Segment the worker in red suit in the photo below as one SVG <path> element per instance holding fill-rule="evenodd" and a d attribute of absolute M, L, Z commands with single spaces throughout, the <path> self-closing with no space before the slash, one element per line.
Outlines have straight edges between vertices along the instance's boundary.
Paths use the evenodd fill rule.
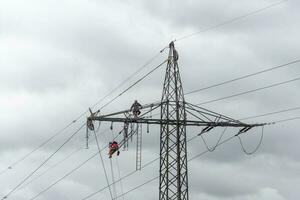
<path fill-rule="evenodd" d="M 117 156 L 119 156 L 120 152 L 119 150 L 119 146 L 117 142 L 115 141 L 111 142 L 109 144 L 109 158 L 111 158 L 114 153 L 117 152 Z"/>

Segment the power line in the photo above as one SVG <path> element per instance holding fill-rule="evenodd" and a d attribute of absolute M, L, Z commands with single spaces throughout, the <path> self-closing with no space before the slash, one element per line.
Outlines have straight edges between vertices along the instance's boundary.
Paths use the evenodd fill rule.
<path fill-rule="evenodd" d="M 227 96 L 220 98 L 211 100 L 197 104 L 195 105 L 202 105 L 210 103 L 215 102 L 226 99 L 242 95 L 251 93 L 262 90 L 274 87 L 285 84 L 296 81 L 300 80 L 300 76 L 299 78 L 292 79 L 287 81 L 280 82 L 275 84 L 270 85 L 255 89 L 246 91 L 244 92 L 238 93 L 233 95 Z"/>
<path fill-rule="evenodd" d="M 9 192 L 2 198 L 2 200 L 7 198 L 19 187 L 27 180 L 37 171 L 53 157 L 58 151 L 74 137 L 85 125 L 84 123 L 78 130 L 77 130 L 64 142 L 63 143 L 60 147 L 56 150 L 45 160 L 34 170 L 28 175 L 19 183 Z"/>
<path fill-rule="evenodd" d="M 87 110 L 82 113 L 75 119 L 72 121 L 66 126 L 59 131 L 57 132 L 47 139 L 34 149 L 10 165 L 5 169 L 0 172 L 0 176 L 1 175 L 5 173 L 24 160 L 39 149 L 46 145 L 46 144 L 54 138 L 62 133 L 73 124 L 75 123 L 89 111 L 90 110 Z M 97 107 L 96 106 L 112 94 L 125 84 L 125 83 L 131 79 L 137 74 L 141 71 L 157 58 L 162 52 L 161 50 L 160 52 L 156 54 L 151 58 L 144 64 L 139 68 L 132 74 L 124 80 L 112 90 L 103 97 L 100 99 L 93 105 L 92 104 L 91 108 Z"/>
<path fill-rule="evenodd" d="M 39 193 L 34 197 L 29 200 L 32 200 L 36 198 L 47 191 L 54 186 L 70 175 L 74 172 L 80 168 L 93 158 L 97 156 L 98 154 L 98 152 L 97 152 L 94 154 L 86 160 L 84 161 L 76 167 L 62 177 L 60 178 L 49 186 Z M 82 199 L 80 200 L 85 200 L 99 193 L 108 188 L 108 186 L 106 186 L 90 194 Z M 122 180 L 131 176 L 137 172 L 138 171 L 134 170 L 116 181 L 114 183 L 110 183 L 109 186 L 110 186 L 119 182 Z M 300 117 L 294 117 L 296 118 L 292 118 L 276 121 L 270 123 L 270 124 L 279 123 L 281 123 L 293 120 L 300 119 Z M 158 156 L 157 158 L 143 165 L 141 168 L 142 169 L 150 165 L 160 159 L 159 158 Z M 196 135 L 188 140 L 187 142 L 189 142 L 197 138 L 198 136 Z M 226 142 L 226 139 L 225 142 L 224 141 L 216 144 L 218 145 L 215 148 L 218 146 Z M 102 151 L 106 148 L 104 148 L 100 150 Z M 209 152 L 209 150 L 208 150 L 204 152 Z"/>
<path fill-rule="evenodd" d="M 193 33 L 186 35 L 180 37 L 174 41 L 174 42 L 178 41 L 183 40 L 201 33 L 205 32 L 230 24 L 248 17 L 259 13 L 273 7 L 286 2 L 288 0 L 284 0 L 282 1 L 278 1 L 280 2 L 273 3 L 269 5 L 253 11 L 237 17 L 231 19 L 215 25 Z"/>
<path fill-rule="evenodd" d="M 260 74 L 274 70 L 281 68 L 286 67 L 293 64 L 298 63 L 300 62 L 300 59 L 298 59 L 284 64 L 269 68 L 253 73 L 252 73 L 239 77 L 229 80 L 219 83 L 215 84 L 205 87 L 198 89 L 185 93 L 185 95 L 191 94 L 194 93 L 205 90 L 219 86 L 234 82 L 240 80 L 254 76 Z"/>
<path fill-rule="evenodd" d="M 266 113 L 258 115 L 251 116 L 244 118 L 243 118 L 239 120 L 244 120 L 256 118 L 270 115 L 282 113 L 292 111 L 299 110 L 300 108 L 300 107 L 292 107 L 294 108 L 290 108 L 277 111 Z"/>
<path fill-rule="evenodd" d="M 84 147 L 80 147 L 78 148 L 74 151 L 72 152 L 68 155 L 64 157 L 64 158 L 57 162 L 53 165 L 34 178 L 25 184 L 21 187 L 20 187 L 16 190 L 20 190 L 26 187 L 30 184 L 35 181 L 39 178 L 47 173 L 51 170 L 55 168 L 56 167 L 61 164 L 73 155 L 77 153 L 83 149 L 84 149 Z M 106 133 L 108 129 L 104 131 L 103 130 L 102 134 Z M 94 140 L 96 139 L 92 139 L 91 142 Z"/>
<path fill-rule="evenodd" d="M 145 182 L 126 192 L 122 195 L 120 195 L 116 198 L 115 199 L 119 198 L 151 182 L 158 178 L 158 176 L 157 176 Z M 92 197 L 108 188 L 108 186 L 106 186 L 92 193 L 81 199 L 79 200 L 86 200 Z M 290 121 L 300 119 L 300 117 L 295 117 L 293 118 L 285 119 L 269 123 L 269 125 L 277 123 L 281 123 Z M 188 160 L 189 162 L 211 151 L 208 150 L 210 149 L 206 149 L 206 150 L 192 157 Z M 134 171 L 133 171 L 124 176 L 113 183 L 110 185 L 115 184 L 122 180 L 131 176 L 137 172 L 136 170 Z M 234 135 L 230 137 L 221 142 L 218 142 L 215 148 L 230 141 L 231 140 L 237 136 Z M 142 166 L 142 169 L 146 167 L 159 160 L 159 157 L 158 157 L 150 161 Z M 188 142 L 198 137 L 197 135 L 188 140 Z"/>
<path fill-rule="evenodd" d="M 188 35 L 178 38 L 177 41 L 182 40 L 184 39 L 200 33 L 223 26 L 244 18 L 262 11 L 274 6 L 282 3 L 286 1 L 286 0 L 285 1 L 281 1 L 277 3 L 272 4 L 266 7 L 256 10 L 252 12 L 224 22 L 208 28 Z M 89 111 L 87 109 L 86 111 L 82 113 L 79 117 L 74 120 L 64 128 L 63 129 L 52 136 L 36 148 L 9 166 L 4 170 L 0 173 L 0 175 L 5 173 L 7 170 L 12 169 L 12 167 L 16 165 L 28 157 L 33 153 L 39 149 L 46 144 L 55 137 L 61 133 L 70 126 L 83 116 Z M 146 63 L 133 74 L 127 78 L 109 93 L 98 101 L 91 107 L 93 108 L 113 93 L 126 82 L 129 80 L 143 69 L 153 61 L 162 51 L 161 52 L 157 54 L 146 62 Z"/>
<path fill-rule="evenodd" d="M 273 123 L 277 123 L 275 124 L 280 123 L 291 121 L 292 121 L 300 119 L 300 117 L 292 117 L 294 118 L 289 118 L 276 121 L 272 122 Z"/>
<path fill-rule="evenodd" d="M 285 1 L 281 1 L 270 5 L 266 7 L 262 8 L 238 17 L 224 22 L 208 28 L 188 35 L 178 38 L 177 41 L 182 40 L 184 39 L 200 33 L 226 25 L 232 23 L 236 21 L 257 13 L 282 3 L 286 1 L 286 0 Z M 70 126 L 83 116 L 89 111 L 87 109 L 86 111 L 82 113 L 79 117 L 74 120 L 64 128 L 63 129 L 52 136 L 36 148 L 15 162 L 9 166 L 4 170 L 0 173 L 0 175 L 5 173 L 8 169 L 12 169 L 12 167 L 16 165 L 28 157 L 33 153 L 48 143 L 48 142 L 61 133 Z M 127 78 L 122 82 L 115 88 L 105 96 L 95 103 L 92 107 L 93 108 L 113 93 L 126 82 L 129 80 L 143 69 L 153 61 L 162 51 L 161 52 L 157 54 L 146 62 L 142 67 L 140 67 L 137 71 Z"/>
<path fill-rule="evenodd" d="M 17 160 L 4 170 L 0 173 L 0 175 L 5 173 L 7 170 L 11 169 L 18 164 L 24 160 L 39 149 L 48 143 L 54 138 L 62 133 L 73 124 L 78 120 L 74 120 L 66 126 L 65 127 L 54 134 L 49 138 L 43 142 L 38 146 L 34 149 L 28 153 L 24 155 L 24 156 Z"/>
<path fill-rule="evenodd" d="M 191 91 L 185 94 L 186 95 L 194 93 L 208 89 L 226 84 L 233 82 L 253 76 L 270 71 L 280 68 L 284 67 L 300 62 L 300 60 L 296 60 L 277 66 L 273 67 L 260 71 L 250 74 L 249 74 L 236 78 L 216 84 L 206 87 Z M 65 127 L 53 135 L 38 146 L 30 152 L 15 162 L 13 163 L 7 168 L 1 172 L 0 171 L 0 175 L 4 173 L 11 168 L 19 163 L 24 160 L 36 151 L 45 145 L 54 138 L 60 134 L 68 128 L 85 114 L 87 112 L 84 112 L 84 113 L 70 123 Z M 109 93 L 92 106 L 92 108 L 94 107 L 109 96 L 125 83 L 128 81 L 143 69 L 155 59 L 159 54 L 157 54 L 152 58 L 148 61 L 140 68 L 130 76 L 123 81 L 115 88 Z M 118 95 L 121 96 L 122 94 Z"/>
<path fill-rule="evenodd" d="M 131 79 L 137 74 L 141 71 L 156 59 L 162 52 L 161 50 L 160 52 L 156 54 L 151 58 L 143 65 L 131 75 L 128 77 L 118 85 L 110 92 L 94 104 L 91 108 L 94 108 L 95 107 L 109 96 L 115 92 L 127 82 Z M 87 110 L 84 114 L 80 115 L 82 116 L 89 111 Z M 101 107 L 100 111 L 102 109 Z"/>
<path fill-rule="evenodd" d="M 164 61 L 160 64 L 154 68 L 150 71 L 135 82 L 127 88 L 114 98 L 112 99 L 101 107 L 99 110 L 101 111 L 103 108 L 107 106 L 114 101 L 119 97 L 125 93 L 137 84 L 143 80 L 152 73 L 160 67 L 169 60 L 166 60 Z"/>
<path fill-rule="evenodd" d="M 117 199 L 125 195 L 138 189 L 159 178 L 159 176 L 155 176 L 157 177 L 152 178 L 141 184 L 129 190 L 122 195 L 117 196 L 115 199 Z M 194 156 L 189 159 L 188 158 L 188 162 L 190 162 L 195 159 L 201 156 L 211 151 L 209 151 L 208 149 Z M 236 135 L 232 136 L 223 141 L 216 146 L 217 147 L 230 141 L 237 136 L 234 136 Z M 300 117 L 296 117 L 298 118 L 292 118 L 284 120 L 278 121 L 279 122 L 284 122 L 297 119 L 300 119 Z M 260 139 L 260 143 L 258 147 L 260 146 L 262 139 Z M 85 200 L 88 198 L 83 198 L 85 199 L 81 199 L 81 200 Z M 103 190 L 105 189 L 103 188 L 102 188 Z M 255 152 L 257 149 L 256 147 L 256 149 Z M 262 134 L 263 136 L 263 133 Z"/>
<path fill-rule="evenodd" d="M 122 195 L 117 196 L 115 199 L 122 197 L 122 196 L 134 191 L 135 190 L 146 185 L 147 184 L 157 179 L 160 176 L 155 176 L 157 177 L 152 178 L 141 184 L 129 190 Z M 194 156 L 187 161 L 189 162 L 205 154 L 206 153 L 211 152 L 208 150 L 206 150 Z M 108 188 L 106 187 L 104 187 L 99 190 L 98 191 L 91 194 L 80 200 L 85 200 L 90 198 L 91 197 L 104 190 Z M 233 139 L 236 136 L 231 136 L 231 137 L 219 143 L 216 147 L 217 147 Z M 158 160 L 160 158 L 157 158 L 146 164 L 151 164 Z M 122 179 L 126 178 L 129 176 L 127 175 L 123 177 L 115 182 L 116 183 Z M 132 173 L 128 173 L 131 174 L 132 176 Z M 141 167 L 144 168 L 144 167 L 145 166 Z"/>
<path fill-rule="evenodd" d="M 29 200 L 33 200 L 35 199 L 50 189 L 57 184 L 70 175 L 83 166 L 89 161 L 95 157 L 99 154 L 99 151 L 98 151 L 95 153 L 86 160 L 81 163 L 66 174 L 62 177 L 57 180 L 51 184 L 43 190 L 41 191 L 36 195 Z M 100 151 L 100 152 L 106 149 L 107 147 L 107 145 L 105 145 Z M 115 137 L 114 140 L 118 138 L 119 136 L 119 135 Z M 110 183 L 109 185 L 111 185 Z"/>
<path fill-rule="evenodd" d="M 150 71 L 135 82 L 123 91 L 117 96 L 107 103 L 100 108 L 99 110 L 103 109 L 105 107 L 111 103 L 119 97 L 130 89 L 144 79 L 160 67 L 166 62 L 168 61 L 166 60 L 164 61 L 160 64 L 154 68 Z"/>

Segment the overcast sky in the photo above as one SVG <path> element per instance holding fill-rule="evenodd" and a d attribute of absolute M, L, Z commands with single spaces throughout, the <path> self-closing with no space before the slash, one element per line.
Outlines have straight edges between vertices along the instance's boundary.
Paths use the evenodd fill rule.
<path fill-rule="evenodd" d="M 135 0 L 100 1 L 94 0 L 26 0 L 0 0 L 0 173 L 0 197 L 4 196 L 60 146 L 86 119 L 86 114 L 65 131 L 42 148 L 15 165 L 9 170 L 4 170 L 75 119 L 143 66 L 147 61 L 155 56 L 151 63 L 145 67 L 110 96 L 95 106 L 95 110 L 99 108 L 168 57 L 168 49 L 159 53 L 170 41 L 192 33 L 198 32 L 226 21 L 272 4 L 276 0 L 189 0 L 157 1 Z M 178 41 L 175 45 L 179 54 L 179 64 L 184 91 L 188 92 L 244 75 L 299 59 L 300 41 L 300 1 L 290 0 L 246 18 L 234 22 Z M 221 146 L 214 152 L 205 154 L 189 162 L 189 179 L 190 199 L 221 200 L 300 200 L 300 186 L 299 120 L 265 126 L 263 144 L 256 154 L 249 156 L 244 154 L 237 138 Z M 299 80 L 257 92 L 202 105 L 204 107 L 237 119 L 300 106 Z M 47 170 L 45 174 L 23 188 L 13 193 L 8 199 L 29 200 L 96 152 L 95 142 L 91 141 L 89 149 L 78 149 L 85 146 L 85 130 L 83 129 L 36 173 L 33 178 Z M 73 173 L 36 198 L 41 200 L 64 199 L 79 200 L 107 185 L 99 157 L 95 157 Z M 196 104 L 257 88 L 297 78 L 300 76 L 300 64 L 295 64 L 243 80 L 185 96 L 186 101 Z M 165 69 L 165 65 L 104 109 L 103 114 L 128 108 L 136 98 L 143 104 L 160 100 Z M 116 185 L 116 191 L 118 195 L 131 189 L 158 175 L 159 163 L 155 162 Z M 159 156 L 159 127 L 151 126 L 149 134 L 144 131 L 143 142 L 143 165 Z M 113 163 L 114 178 L 118 179 L 117 161 L 122 177 L 135 169 L 135 143 L 131 142 L 128 151 L 122 151 L 120 157 L 112 159 Z M 158 199 L 158 179 L 128 194 L 123 199 L 138 199 L 153 200 Z M 253 129 L 241 137 L 246 149 L 251 150 L 255 148 L 260 139 L 261 129 Z M 101 146 L 105 146 L 120 129 L 119 125 L 115 124 L 113 131 L 108 130 L 110 124 L 104 123 L 100 126 L 99 138 Z M 247 120 L 247 122 L 267 122 L 300 116 L 300 110 Z M 200 137 L 188 143 L 188 158 L 207 150 Z M 217 129 L 205 135 L 207 142 L 213 147 L 223 129 Z M 103 155 L 110 183 L 112 179 L 110 163 L 106 149 Z M 108 190 L 104 190 L 89 199 L 110 199 Z M 200 129 L 187 129 L 188 138 L 195 136 Z M 223 139 L 228 138 L 236 133 L 237 129 L 228 129 Z M 63 159 L 59 165 L 51 167 Z"/>

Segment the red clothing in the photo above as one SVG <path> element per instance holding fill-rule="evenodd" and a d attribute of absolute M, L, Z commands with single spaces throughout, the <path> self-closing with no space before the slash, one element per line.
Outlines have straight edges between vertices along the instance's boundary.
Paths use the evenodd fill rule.
<path fill-rule="evenodd" d="M 118 149 L 118 144 L 116 143 L 112 143 L 110 147 L 110 148 L 114 149 Z"/>

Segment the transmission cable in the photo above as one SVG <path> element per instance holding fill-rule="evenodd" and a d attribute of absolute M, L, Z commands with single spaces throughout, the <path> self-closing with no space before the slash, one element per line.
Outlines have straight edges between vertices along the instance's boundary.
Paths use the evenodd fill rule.
<path fill-rule="evenodd" d="M 187 95 L 198 92 L 209 89 L 219 86 L 234 82 L 240 80 L 254 76 L 260 74 L 264 73 L 281 68 L 289 66 L 293 64 L 298 63 L 300 62 L 300 59 L 299 59 L 297 60 L 296 60 L 280 65 L 256 72 L 245 75 L 229 80 L 219 83 L 215 84 L 205 87 L 198 89 L 185 93 L 185 95 Z"/>
<path fill-rule="evenodd" d="M 59 131 L 54 134 L 34 149 L 10 165 L 5 169 L 0 172 L 0 176 L 1 175 L 5 173 L 24 160 L 39 149 L 44 146 L 50 141 L 54 138 L 62 133 L 73 124 L 75 123 L 89 111 L 90 110 L 87 110 L 82 113 L 75 119 L 72 121 L 66 126 Z M 148 60 L 148 61 L 132 74 L 124 80 L 111 91 L 105 95 L 105 96 L 100 99 L 93 105 L 92 104 L 91 108 L 97 107 L 96 106 L 112 94 L 125 84 L 125 83 L 131 79 L 137 74 L 141 71 L 157 58 L 162 52 L 164 50 L 161 50 L 161 51 Z"/>
<path fill-rule="evenodd" d="M 19 183 L 9 192 L 2 198 L 2 200 L 8 198 L 12 193 L 16 191 L 16 189 L 17 189 L 36 172 L 52 158 L 58 151 L 74 137 L 85 125 L 84 123 L 78 130 L 77 130 L 68 138 L 67 139 L 60 147 L 56 150 L 46 159 L 35 169 L 29 174 Z"/>
<path fill-rule="evenodd" d="M 211 100 L 197 104 L 195 105 L 202 105 L 210 103 L 215 102 L 226 99 L 242 95 L 251 93 L 262 90 L 274 87 L 285 84 L 300 80 L 300 76 L 299 78 L 292 79 L 287 81 L 279 82 L 280 83 L 273 84 L 266 86 L 243 92 L 231 95 L 216 99 Z"/>
<path fill-rule="evenodd" d="M 125 195 L 153 181 L 159 178 L 159 176 L 155 176 L 157 177 L 152 178 L 145 182 L 129 190 L 122 195 Z M 104 187 L 99 190 L 89 195 L 84 198 L 80 199 L 83 200 L 89 199 L 89 198 L 106 189 L 108 187 Z M 210 151 L 208 150 L 206 150 L 202 152 L 192 157 L 193 158 L 188 159 L 188 163 L 189 162 L 192 160 L 196 159 L 196 158 L 201 156 Z M 217 147 L 233 139 L 236 136 L 231 136 L 231 137 L 221 142 L 217 145 Z M 160 159 L 159 158 L 159 157 L 149 162 L 142 167 L 143 168 L 147 165 L 151 164 Z M 123 177 L 122 178 L 122 179 L 126 178 L 136 172 L 137 171 L 134 171 Z M 116 199 L 121 197 L 121 195 L 119 195 L 119 196 L 114 199 Z M 117 183 L 120 179 L 116 181 Z"/>
<path fill-rule="evenodd" d="M 53 183 L 45 189 L 38 194 L 35 198 L 29 199 L 32 200 L 39 196 L 50 189 L 51 188 L 58 183 L 81 167 L 93 158 L 99 153 L 97 151 L 97 153 L 93 155 L 86 160 L 78 166 L 62 177 Z M 109 187 L 107 186 L 97 191 L 93 193 L 92 193 L 81 200 L 86 200 Z M 300 119 L 300 117 L 294 117 L 296 118 L 291 118 L 278 121 L 275 121 L 268 124 L 281 123 L 293 120 Z M 111 183 L 110 186 L 113 184 L 120 182 L 120 180 L 122 180 L 130 176 L 131 176 L 137 172 L 136 170 L 135 170 L 130 173 L 124 176 L 120 179 L 115 182 L 116 183 Z M 142 166 L 142 169 L 148 166 L 158 160 L 159 160 L 159 157 L 157 157 L 157 158 L 147 163 Z M 186 141 L 188 142 L 198 137 L 197 135 Z M 224 143 L 222 142 L 220 142 L 218 146 Z M 105 148 L 101 149 L 104 150 Z M 207 151 L 209 152 L 208 149 Z"/>
<path fill-rule="evenodd" d="M 157 177 L 150 179 L 144 183 L 139 185 L 132 189 L 124 193 L 122 196 L 128 194 L 128 193 L 133 191 L 153 181 L 159 177 L 157 175 Z M 79 200 L 86 200 L 92 197 L 108 188 L 107 186 L 96 191 L 81 199 Z M 207 148 L 206 150 L 188 159 L 188 163 L 189 162 L 209 152 L 210 152 Z M 300 117 L 294 117 L 296 118 L 291 118 L 278 121 L 271 122 L 270 124 L 281 123 L 293 120 L 300 119 Z M 230 137 L 219 143 L 215 148 L 230 141 L 231 140 L 237 136 L 234 135 Z M 134 170 L 136 171 L 133 171 L 124 176 L 120 179 L 115 182 L 116 183 L 123 179 L 127 178 L 132 175 L 136 173 L 138 171 Z M 142 166 L 142 169 L 160 159 L 159 158 L 158 156 L 157 158 L 149 162 Z M 189 142 L 199 136 L 195 136 L 188 140 Z M 121 196 L 120 194 L 117 198 L 120 198 Z M 113 182 L 112 184 L 114 184 Z"/>
<path fill-rule="evenodd" d="M 62 159 L 54 164 L 50 167 L 34 178 L 17 189 L 17 191 L 18 191 L 25 188 L 26 187 L 30 184 L 37 180 L 38 179 L 42 176 L 49 172 L 49 171 L 53 169 L 64 162 L 65 161 L 72 156 L 80 151 L 84 149 L 84 147 L 80 147 L 78 148 L 74 151 L 70 153 L 70 154 L 66 156 Z M 108 129 L 104 131 L 101 133 L 104 134 Z M 91 142 L 95 140 L 96 139 L 93 139 L 89 141 L 91 141 Z"/>
<path fill-rule="evenodd" d="M 11 169 L 18 164 L 24 160 L 39 149 L 48 143 L 54 138 L 62 133 L 73 124 L 78 120 L 74 120 L 66 126 L 65 127 L 54 134 L 49 138 L 43 142 L 38 146 L 31 151 L 24 155 L 24 156 L 17 160 L 13 163 L 0 173 L 0 175 L 4 174 L 6 171 Z"/>
<path fill-rule="evenodd" d="M 169 60 L 167 59 L 157 66 L 150 71 L 135 82 L 119 94 L 115 97 L 102 106 L 99 110 L 100 111 L 105 107 L 112 103 L 114 101 L 129 90 L 144 79 L 160 67 Z"/>
<path fill-rule="evenodd" d="M 292 111 L 299 110 L 300 108 L 300 107 L 292 107 L 294 108 L 290 108 L 277 111 L 266 113 L 258 115 L 251 116 L 240 119 L 241 120 L 246 120 L 255 118 L 267 116 L 281 113 Z"/>
<path fill-rule="evenodd" d="M 282 1 L 278 1 L 280 2 L 273 3 L 269 5 L 253 11 L 237 17 L 231 19 L 215 25 L 193 33 L 182 36 L 176 39 L 175 40 L 174 42 L 180 41 L 204 32 L 224 26 L 230 24 L 248 17 L 259 13 L 273 7 L 286 2 L 288 0 L 284 0 Z"/>
<path fill-rule="evenodd" d="M 47 191 L 60 182 L 64 179 L 69 176 L 77 170 L 83 166 L 89 161 L 93 158 L 97 156 L 99 153 L 98 151 L 95 153 L 86 160 L 81 163 L 66 174 L 65 175 L 54 182 L 46 188 L 38 193 L 38 194 L 31 198 L 30 200 L 34 200 L 35 199 Z M 100 150 L 102 151 L 106 149 L 107 147 L 107 145 L 106 145 Z M 114 138 L 115 139 L 116 139 L 120 136 L 119 135 Z M 110 183 L 109 185 L 111 185 Z"/>
<path fill-rule="evenodd" d="M 279 4 L 283 3 L 288 0 L 284 0 L 279 2 L 278 2 L 262 8 L 246 14 L 218 24 L 205 29 L 191 34 L 180 37 L 175 41 L 179 41 L 195 35 L 204 32 L 229 24 L 247 17 L 256 14 Z M 13 163 L 1 172 L 0 171 L 0 175 L 4 174 L 5 172 L 13 167 L 28 157 L 33 153 L 39 149 L 46 144 L 55 137 L 61 133 L 70 126 L 78 120 L 88 112 L 88 110 L 87 110 L 81 114 L 74 120 L 60 131 L 55 134 L 33 150 L 18 160 Z M 123 84 L 129 80 L 143 69 L 148 65 L 162 53 L 165 48 L 164 48 L 157 54 L 150 59 L 135 72 L 119 84 L 119 85 L 106 95 L 95 103 L 91 108 L 93 108 L 98 105 L 98 104 L 104 100 L 122 86 L 123 86 Z"/>
<path fill-rule="evenodd" d="M 289 118 L 276 121 L 272 122 L 272 123 L 276 124 L 274 123 L 278 124 L 276 123 L 281 123 L 291 121 L 300 119 L 300 117 L 292 117 L 294 118 Z"/>

